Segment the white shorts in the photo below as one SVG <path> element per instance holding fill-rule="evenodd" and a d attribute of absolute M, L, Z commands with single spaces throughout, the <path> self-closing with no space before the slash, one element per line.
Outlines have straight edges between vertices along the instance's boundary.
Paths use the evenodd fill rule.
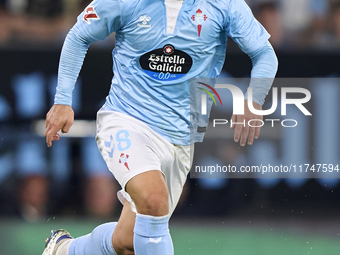
<path fill-rule="evenodd" d="M 179 200 L 186 179 L 191 167 L 193 155 L 193 146 L 184 146 L 174 145 L 161 136 L 144 123 L 128 115 L 117 112 L 100 110 L 97 114 L 97 132 L 96 139 L 98 147 L 109 169 L 118 181 L 122 188 L 118 193 L 118 198 L 123 204 L 125 200 L 130 202 L 132 211 L 137 212 L 135 205 L 129 195 L 125 190 L 125 186 L 130 179 L 141 173 L 152 170 L 159 170 L 164 174 L 169 192 L 169 213 L 172 214 Z"/>

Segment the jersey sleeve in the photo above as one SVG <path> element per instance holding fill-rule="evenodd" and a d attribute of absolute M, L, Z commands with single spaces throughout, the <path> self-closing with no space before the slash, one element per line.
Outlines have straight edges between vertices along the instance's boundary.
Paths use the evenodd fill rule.
<path fill-rule="evenodd" d="M 268 40 L 270 36 L 263 26 L 256 20 L 247 4 L 246 4 L 244 0 L 229 0 L 229 5 L 226 12 L 227 12 L 225 28 L 227 35 L 233 39 L 239 46 L 241 50 L 247 54 L 251 58 L 253 66 L 252 68 L 250 86 L 252 88 L 253 94 L 252 101 L 260 105 L 263 105 L 266 96 L 271 87 L 277 71 L 278 61 L 274 51 Z"/>
<path fill-rule="evenodd" d="M 121 18 L 121 5 L 120 0 L 96 0 L 89 4 L 85 9 L 78 17 L 77 22 L 69 32 L 65 39 L 60 58 L 58 74 L 58 82 L 54 103 L 57 104 L 72 105 L 72 93 L 86 54 L 88 48 L 92 42 L 104 39 L 113 32 L 118 31 L 122 25 Z"/>
<path fill-rule="evenodd" d="M 252 53 L 249 54 L 253 65 L 251 75 L 251 79 L 249 87 L 253 89 L 252 97 L 252 101 L 262 106 L 274 80 L 278 67 L 278 60 L 274 51 L 270 43 L 267 40 L 264 45 Z M 245 98 L 248 98 L 248 93 L 246 93 Z"/>
<path fill-rule="evenodd" d="M 121 18 L 121 2 L 118 0 L 95 0 L 88 5 L 82 13 L 78 16 L 76 25 L 74 27 L 78 32 L 79 35 L 84 38 L 91 42 L 104 39 L 113 32 L 118 31 L 122 25 Z"/>
<path fill-rule="evenodd" d="M 242 0 L 230 0 L 227 10 L 226 22 L 225 27 L 227 35 L 235 41 L 239 46 L 242 51 L 248 54 L 253 52 L 260 48 L 270 37 L 270 36 L 263 26 L 256 20 L 247 4 Z"/>

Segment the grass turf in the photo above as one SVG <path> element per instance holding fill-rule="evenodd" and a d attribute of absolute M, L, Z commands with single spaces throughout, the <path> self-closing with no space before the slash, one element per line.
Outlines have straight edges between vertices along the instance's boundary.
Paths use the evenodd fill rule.
<path fill-rule="evenodd" d="M 204 228 L 193 225 L 171 224 L 171 233 L 175 248 L 176 255 L 267 255 L 314 255 L 331 255 L 339 253 L 340 247 L 339 236 L 331 237 L 322 236 L 322 233 L 315 234 L 311 233 L 303 233 L 300 231 L 276 229 L 266 229 L 238 227 L 225 227 L 210 225 L 205 222 Z M 20 221 L 0 220 L 0 255 L 34 255 L 41 254 L 44 248 L 44 241 L 49 235 L 51 229 L 65 228 L 75 237 L 92 232 L 90 231 L 100 223 L 86 220 L 68 221 L 59 221 L 54 220 L 38 224 L 30 224 Z"/>

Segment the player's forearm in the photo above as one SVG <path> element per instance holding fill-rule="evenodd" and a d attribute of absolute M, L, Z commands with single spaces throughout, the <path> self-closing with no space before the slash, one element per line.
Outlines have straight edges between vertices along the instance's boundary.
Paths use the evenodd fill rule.
<path fill-rule="evenodd" d="M 253 96 L 253 101 L 259 105 L 263 105 L 266 96 L 271 87 L 277 71 L 278 65 L 278 61 L 275 53 L 270 43 L 266 42 L 261 48 L 254 52 L 250 54 L 248 54 L 252 61 L 253 67 L 252 66 L 250 87 L 252 88 Z"/>
<path fill-rule="evenodd" d="M 72 93 L 77 79 L 83 63 L 87 50 L 91 42 L 89 42 L 78 35 L 77 31 L 74 27 L 73 29 L 71 29 L 66 38 L 62 49 L 59 66 L 58 75 L 58 83 L 54 102 L 55 104 L 72 105 Z"/>

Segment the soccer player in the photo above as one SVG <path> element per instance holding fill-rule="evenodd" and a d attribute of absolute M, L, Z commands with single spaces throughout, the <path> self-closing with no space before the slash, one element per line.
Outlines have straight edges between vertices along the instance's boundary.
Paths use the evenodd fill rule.
<path fill-rule="evenodd" d="M 44 255 L 108 255 L 125 254 L 148 255 L 174 255 L 173 246 L 169 232 L 168 223 L 178 201 L 190 167 L 194 143 L 202 141 L 205 129 L 200 129 L 201 113 L 190 110 L 190 78 L 214 78 L 220 73 L 225 59 L 227 36 L 231 37 L 251 59 L 253 65 L 251 74 L 252 78 L 274 78 L 277 70 L 277 58 L 268 40 L 270 36 L 254 17 L 244 0 L 109 0 L 94 0 L 80 15 L 77 22 L 67 35 L 61 54 L 57 89 L 55 103 L 47 114 L 45 135 L 48 147 L 52 146 L 52 142 L 61 138 L 57 131 L 68 132 L 73 122 L 74 115 L 71 107 L 72 91 L 83 62 L 87 49 L 92 42 L 106 38 L 110 33 L 115 32 L 116 44 L 113 54 L 113 77 L 110 92 L 103 107 L 98 111 L 96 140 L 100 151 L 110 170 L 123 188 L 117 195 L 124 205 L 119 221 L 101 225 L 94 229 L 91 234 L 73 239 L 66 230 L 52 231 L 51 237 L 47 240 Z M 235 127 L 234 140 L 242 145 L 251 144 L 259 135 L 260 128 L 249 127 L 238 124 Z M 253 89 L 253 106 L 260 110 L 266 95 L 271 86 L 271 82 L 250 82 Z M 262 117 L 251 114 L 245 101 L 245 115 L 232 116 L 233 120 L 237 122 Z"/>

